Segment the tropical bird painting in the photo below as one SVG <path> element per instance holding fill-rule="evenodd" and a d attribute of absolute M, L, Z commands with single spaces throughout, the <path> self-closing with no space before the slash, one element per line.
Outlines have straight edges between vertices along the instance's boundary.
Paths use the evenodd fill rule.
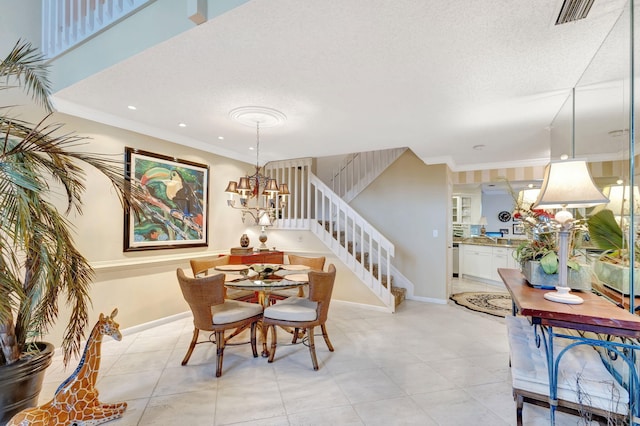
<path fill-rule="evenodd" d="M 138 242 L 153 241 L 171 241 L 204 240 L 204 219 L 206 199 L 206 183 L 204 171 L 195 168 L 185 167 L 172 162 L 156 161 L 142 157 L 137 157 L 132 165 L 135 173 L 135 180 L 145 194 L 142 211 L 142 215 L 134 219 L 133 239 Z"/>

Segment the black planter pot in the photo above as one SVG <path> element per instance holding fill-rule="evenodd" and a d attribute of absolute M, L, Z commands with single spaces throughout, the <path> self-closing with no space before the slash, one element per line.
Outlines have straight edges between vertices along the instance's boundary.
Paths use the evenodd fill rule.
<path fill-rule="evenodd" d="M 46 369 L 51 363 L 54 352 L 54 345 L 47 343 L 36 343 L 42 352 L 36 354 L 27 356 L 13 364 L 0 367 L 0 425 L 4 425 L 17 413 L 23 409 L 36 406 L 38 401 L 38 397 L 41 390 Z"/>

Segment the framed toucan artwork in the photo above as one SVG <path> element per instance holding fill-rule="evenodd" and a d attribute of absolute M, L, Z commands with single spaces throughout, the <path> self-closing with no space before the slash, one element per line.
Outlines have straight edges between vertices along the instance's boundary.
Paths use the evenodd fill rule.
<path fill-rule="evenodd" d="M 130 184 L 136 186 L 140 208 L 135 211 L 125 210 L 124 231 L 124 251 L 182 248 L 208 245 L 208 208 L 209 166 L 168 156 L 126 147 L 125 152 L 125 176 Z"/>

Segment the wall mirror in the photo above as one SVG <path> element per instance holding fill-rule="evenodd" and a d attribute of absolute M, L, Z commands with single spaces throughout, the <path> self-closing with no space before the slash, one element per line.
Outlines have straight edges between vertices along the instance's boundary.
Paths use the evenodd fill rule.
<path fill-rule="evenodd" d="M 631 75 L 632 62 L 639 55 L 632 51 L 632 40 L 637 32 L 637 26 L 632 18 L 633 6 L 628 2 L 623 12 L 595 55 L 558 113 L 551 127 L 550 141 L 551 160 L 557 160 L 562 155 L 588 160 L 595 183 L 607 192 L 616 186 L 631 187 L 637 185 L 637 177 L 632 170 L 635 153 L 632 130 L 636 121 L 631 115 L 632 105 L 637 102 L 633 96 L 635 77 Z M 627 209 L 625 219 L 618 219 L 624 232 L 628 236 L 630 248 L 634 246 L 636 232 L 633 225 L 639 212 Z M 628 276 L 627 285 L 619 293 L 633 296 L 638 293 L 636 286 L 628 284 L 638 280 L 633 268 L 627 268 L 619 274 Z M 602 263 L 594 260 L 592 270 L 597 279 L 601 278 L 597 271 Z M 610 204 L 604 207 L 612 210 L 615 203 L 613 196 Z M 622 300 L 622 296 L 616 294 L 615 298 Z M 589 214 L 599 208 L 585 212 Z M 629 308 L 634 309 L 633 301 Z"/>

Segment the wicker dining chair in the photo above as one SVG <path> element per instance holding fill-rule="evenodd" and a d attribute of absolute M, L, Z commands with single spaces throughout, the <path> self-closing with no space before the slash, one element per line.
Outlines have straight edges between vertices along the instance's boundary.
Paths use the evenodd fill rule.
<path fill-rule="evenodd" d="M 309 267 L 310 270 L 323 271 L 326 259 L 324 256 L 318 257 L 307 257 L 290 254 L 287 254 L 289 264 L 294 265 L 301 265 Z M 272 303 L 293 296 L 305 297 L 305 286 L 300 286 L 297 290 L 293 289 L 289 290 L 282 290 L 276 291 L 270 294 L 270 302 Z"/>
<path fill-rule="evenodd" d="M 207 258 L 199 258 L 191 259 L 190 262 L 191 269 L 194 277 L 209 276 L 209 271 L 218 266 L 228 265 L 230 262 L 230 255 L 224 255 L 222 256 Z M 229 289 L 225 287 L 224 292 L 225 298 L 229 299 L 253 302 L 258 301 L 254 291 Z M 217 273 L 220 271 L 213 271 Z"/>
<path fill-rule="evenodd" d="M 186 354 L 181 364 L 186 365 L 189 360 L 196 345 L 200 343 L 210 343 L 210 339 L 198 342 L 200 330 L 214 332 L 216 348 L 216 377 L 220 377 L 222 373 L 223 355 L 227 340 L 235 336 L 248 327 L 250 327 L 250 342 L 254 357 L 258 356 L 256 344 L 256 327 L 262 316 L 262 306 L 258 304 L 226 299 L 224 297 L 224 274 L 209 275 L 199 278 L 193 278 L 187 277 L 182 269 L 177 268 L 177 277 L 183 295 L 193 314 L 194 328 L 192 339 Z M 225 336 L 225 331 L 236 329 L 230 336 Z"/>
<path fill-rule="evenodd" d="M 335 282 L 336 270 L 334 265 L 330 264 L 327 272 L 309 271 L 309 298 L 303 298 L 295 296 L 285 299 L 265 308 L 263 316 L 263 326 L 268 327 L 267 332 L 271 331 L 272 337 L 270 353 L 268 362 L 273 362 L 277 345 L 277 339 L 276 326 L 280 326 L 294 328 L 294 336 L 293 343 L 295 343 L 300 329 L 305 329 L 314 370 L 318 370 L 318 365 L 314 340 L 314 330 L 316 326 L 320 326 L 324 340 L 329 350 L 333 353 L 334 349 L 329 339 L 325 324 L 327 320 L 332 291 Z"/>

